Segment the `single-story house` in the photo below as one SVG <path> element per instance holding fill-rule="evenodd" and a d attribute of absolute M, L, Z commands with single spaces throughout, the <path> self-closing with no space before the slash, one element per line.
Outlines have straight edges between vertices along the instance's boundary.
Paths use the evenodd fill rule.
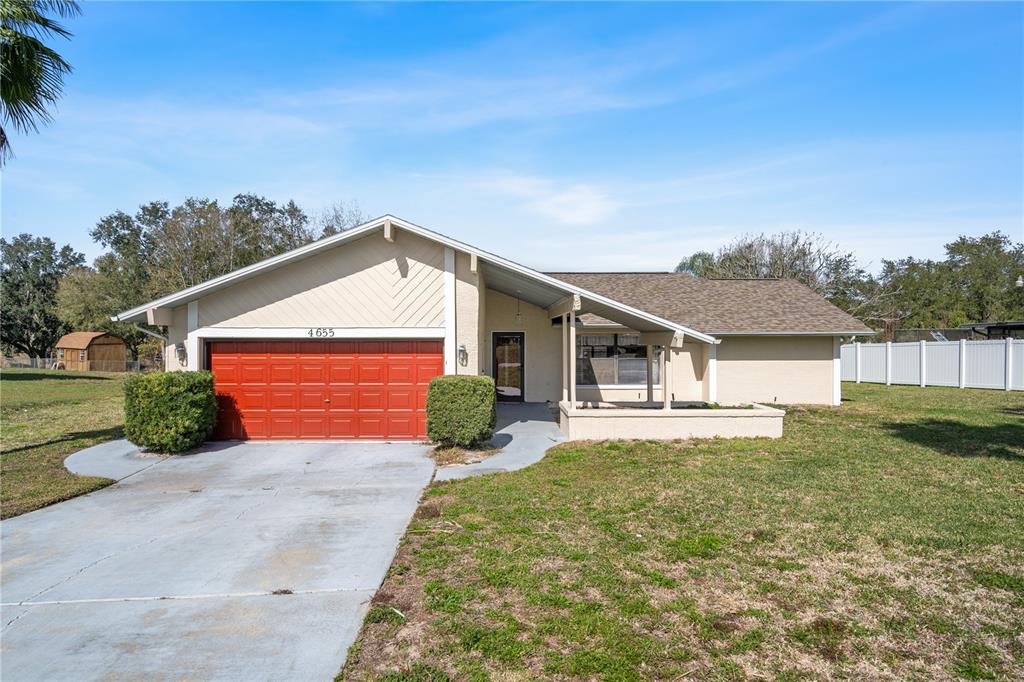
<path fill-rule="evenodd" d="M 389 215 L 118 314 L 116 320 L 161 325 L 167 328 L 166 370 L 212 370 L 220 403 L 220 438 L 309 438 L 422 439 L 425 435 L 425 395 L 430 379 L 439 374 L 480 374 L 495 377 L 499 401 L 547 401 L 559 407 L 563 431 L 571 438 L 627 436 L 664 438 L 706 435 L 781 435 L 781 411 L 750 405 L 761 403 L 840 404 L 839 337 L 868 334 L 872 331 L 798 282 L 777 280 L 707 280 L 676 273 L 543 273 Z"/>
<path fill-rule="evenodd" d="M 56 344 L 56 364 L 61 368 L 69 370 L 123 372 L 126 368 L 126 346 L 123 340 L 116 336 L 102 332 L 72 332 L 61 337 Z"/>

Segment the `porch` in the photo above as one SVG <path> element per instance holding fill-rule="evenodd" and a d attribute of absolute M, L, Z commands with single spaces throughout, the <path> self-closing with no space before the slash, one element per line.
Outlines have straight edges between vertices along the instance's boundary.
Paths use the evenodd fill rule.
<path fill-rule="evenodd" d="M 525 275 L 489 265 L 480 269 L 485 284 L 481 336 L 486 342 L 487 373 L 495 378 L 499 401 L 547 401 L 557 408 L 560 430 L 567 439 L 638 438 L 664 439 L 722 437 L 781 437 L 783 411 L 750 404 L 722 407 L 718 405 L 717 356 L 718 338 L 573 287 L 553 278 Z"/>
<path fill-rule="evenodd" d="M 688 339 L 686 333 L 674 330 L 636 332 L 628 329 L 630 339 L 643 346 L 642 358 L 621 356 L 616 353 L 596 358 L 580 340 L 581 330 L 586 340 L 601 339 L 595 332 L 624 329 L 622 323 L 589 315 L 589 324 L 580 319 L 585 315 L 571 309 L 562 314 L 563 366 L 562 398 L 558 407 L 560 429 L 567 440 L 634 439 L 675 439 L 729 437 L 781 437 L 784 411 L 757 403 L 722 407 L 717 404 L 717 340 L 697 339 L 696 343 Z M 628 382 L 636 378 L 642 379 L 642 385 Z M 617 345 L 620 334 L 614 334 Z M 646 364 L 637 368 L 638 361 Z"/>

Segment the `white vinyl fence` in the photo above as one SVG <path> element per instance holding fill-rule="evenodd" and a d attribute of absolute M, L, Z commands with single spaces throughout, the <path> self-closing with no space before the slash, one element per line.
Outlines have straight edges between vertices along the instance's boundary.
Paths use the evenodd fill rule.
<path fill-rule="evenodd" d="M 854 343 L 841 346 L 841 380 L 846 381 L 892 384 L 1009 390 L 1024 390 L 1024 340 L 1005 339 L 988 341 L 964 341 L 888 343 Z"/>

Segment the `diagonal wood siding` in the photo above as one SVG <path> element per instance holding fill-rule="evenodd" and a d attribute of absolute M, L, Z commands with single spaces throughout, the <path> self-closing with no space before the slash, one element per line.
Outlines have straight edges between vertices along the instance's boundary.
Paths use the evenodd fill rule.
<path fill-rule="evenodd" d="M 378 232 L 346 245 L 250 279 L 201 299 L 199 306 L 199 326 L 245 327 L 438 327 L 443 325 L 443 246 L 399 230 L 394 243 L 385 241 Z"/>

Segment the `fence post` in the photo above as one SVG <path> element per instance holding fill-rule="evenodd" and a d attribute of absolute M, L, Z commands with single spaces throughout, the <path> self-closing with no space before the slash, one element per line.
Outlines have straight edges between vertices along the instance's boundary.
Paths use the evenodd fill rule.
<path fill-rule="evenodd" d="M 1005 390 L 1008 391 L 1012 390 L 1012 377 L 1013 339 L 1009 337 L 1004 338 L 1005 346 L 1005 375 L 1004 379 L 1005 383 Z"/>
<path fill-rule="evenodd" d="M 862 379 L 861 352 L 861 342 L 855 342 L 854 346 L 855 348 L 855 382 L 859 384 Z"/>
<path fill-rule="evenodd" d="M 891 385 L 891 351 L 892 343 L 888 341 L 885 344 L 885 385 Z"/>
<path fill-rule="evenodd" d="M 927 346 L 925 340 L 919 340 L 919 363 L 920 387 L 926 387 L 926 350 Z"/>
<path fill-rule="evenodd" d="M 961 389 L 966 388 L 966 378 L 967 374 L 966 369 L 967 354 L 966 350 L 967 348 L 965 339 L 961 339 L 959 342 L 959 379 L 958 384 Z"/>

